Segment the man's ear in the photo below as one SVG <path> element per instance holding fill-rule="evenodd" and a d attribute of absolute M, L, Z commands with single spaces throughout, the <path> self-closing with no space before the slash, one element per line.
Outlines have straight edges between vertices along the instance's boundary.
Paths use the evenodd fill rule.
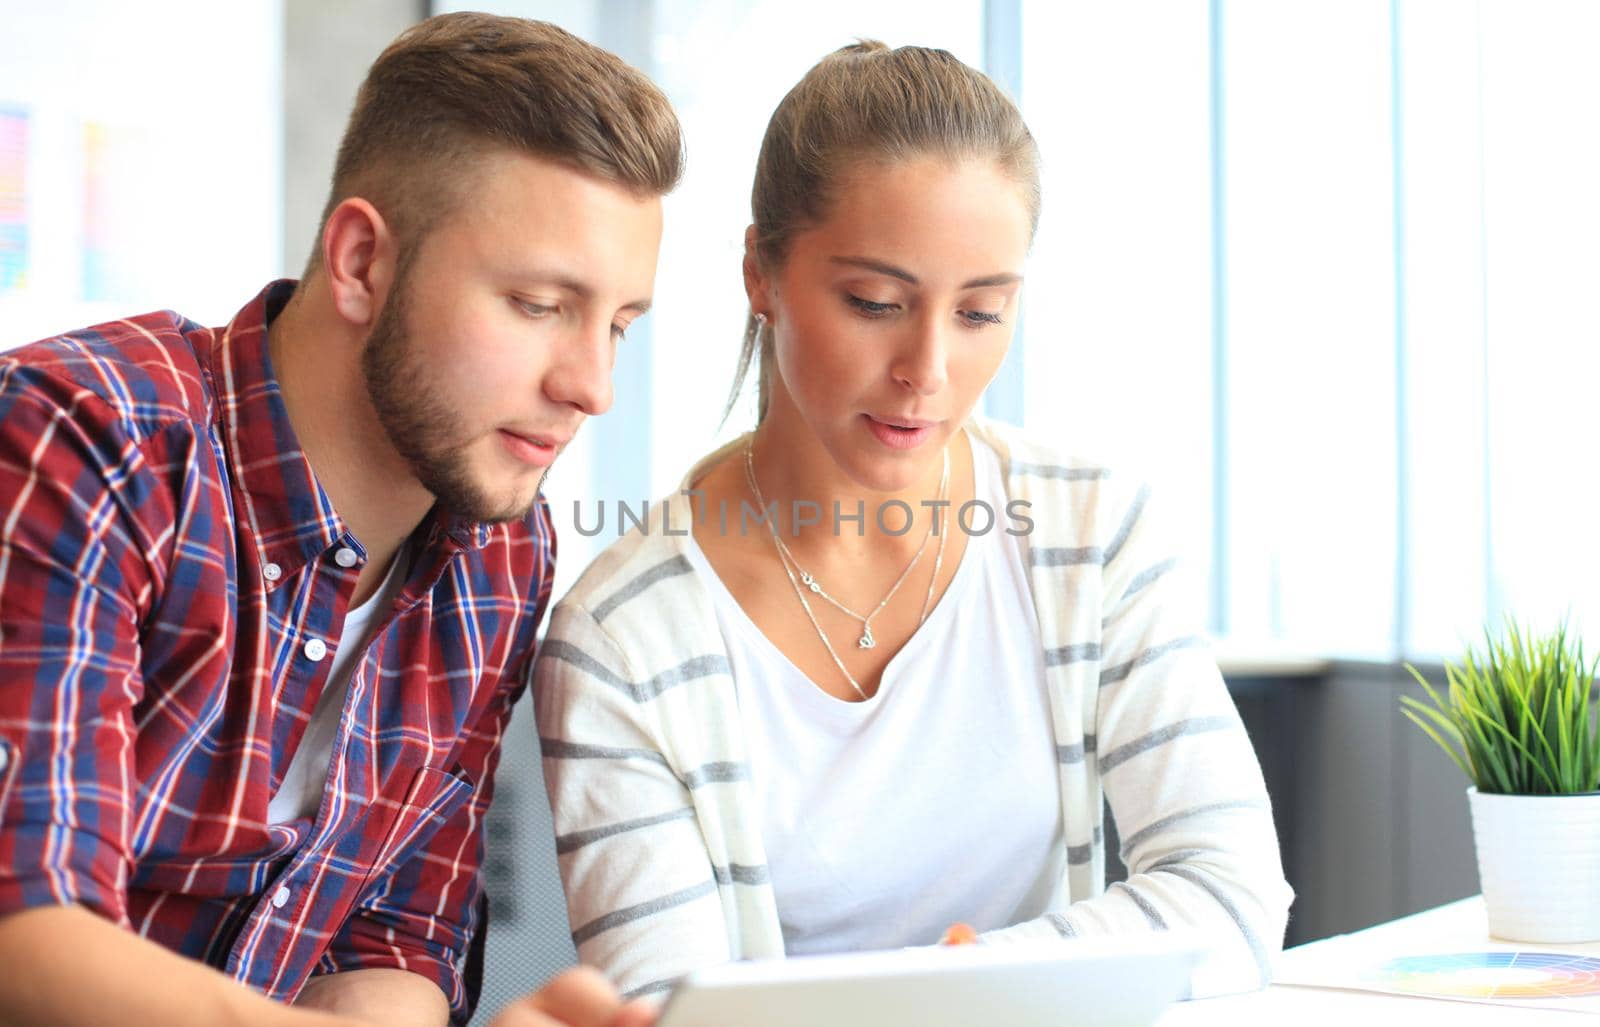
<path fill-rule="evenodd" d="M 765 313 L 769 319 L 773 316 L 770 285 L 768 276 L 761 266 L 757 249 L 759 238 L 756 226 L 750 224 L 745 231 L 745 247 L 742 267 L 745 286 L 751 311 Z"/>
<path fill-rule="evenodd" d="M 338 314 L 353 325 L 369 327 L 382 308 L 393 282 L 397 254 L 394 236 L 383 217 L 370 202 L 358 197 L 351 197 L 340 202 L 327 219 L 322 238 L 322 263 L 329 280 L 329 291 Z"/>

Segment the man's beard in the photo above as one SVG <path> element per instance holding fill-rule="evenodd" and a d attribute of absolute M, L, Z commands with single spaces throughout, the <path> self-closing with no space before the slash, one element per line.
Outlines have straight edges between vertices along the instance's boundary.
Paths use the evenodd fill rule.
<path fill-rule="evenodd" d="M 365 344 L 361 359 L 363 376 L 372 405 L 391 444 L 407 463 L 413 474 L 446 511 L 469 520 L 483 522 L 517 521 L 526 517 L 538 493 L 543 477 L 527 497 L 492 497 L 471 475 L 467 449 L 476 438 L 460 434 L 460 415 L 432 387 L 429 373 L 407 325 L 408 278 L 403 260 L 394 285 Z"/>

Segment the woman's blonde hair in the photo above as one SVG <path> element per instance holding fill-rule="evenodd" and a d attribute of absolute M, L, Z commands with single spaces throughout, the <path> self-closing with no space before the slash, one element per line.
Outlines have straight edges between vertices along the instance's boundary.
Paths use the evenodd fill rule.
<path fill-rule="evenodd" d="M 862 162 L 893 164 L 922 157 L 993 160 L 1018 183 L 1029 212 L 1031 229 L 1037 227 L 1040 204 L 1037 146 L 1014 103 L 993 81 L 944 50 L 910 46 L 891 49 L 879 41 L 865 40 L 839 49 L 816 64 L 782 100 L 769 122 L 759 154 L 752 195 L 756 261 L 769 273 L 781 266 L 793 235 L 825 220 L 834 189 L 842 174 Z M 768 402 L 772 339 L 751 312 L 725 415 L 732 410 L 753 362 L 758 362 L 758 420 L 765 418 Z"/>

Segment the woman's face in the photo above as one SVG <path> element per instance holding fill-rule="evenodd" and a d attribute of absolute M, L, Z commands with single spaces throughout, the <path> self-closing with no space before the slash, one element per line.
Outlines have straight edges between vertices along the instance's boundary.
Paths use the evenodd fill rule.
<path fill-rule="evenodd" d="M 753 309 L 770 316 L 775 355 L 767 427 L 804 451 L 808 431 L 844 473 L 860 486 L 877 491 L 900 491 L 924 479 L 1001 364 L 1015 327 L 1024 260 L 1030 243 L 1030 218 L 1021 187 L 992 161 L 921 158 L 894 164 L 862 163 L 839 179 L 827 220 L 793 237 L 781 267 L 769 274 L 748 267 L 747 282 Z"/>

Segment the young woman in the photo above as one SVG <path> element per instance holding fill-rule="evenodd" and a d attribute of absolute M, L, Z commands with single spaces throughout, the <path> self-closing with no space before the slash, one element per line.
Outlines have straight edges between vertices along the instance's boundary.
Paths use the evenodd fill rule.
<path fill-rule="evenodd" d="M 1039 205 L 1035 144 L 1014 106 L 989 80 L 942 51 L 862 42 L 824 58 L 774 112 L 759 156 L 744 266 L 751 315 L 738 377 L 755 361 L 761 385 L 756 429 L 700 462 L 656 521 L 604 552 L 554 612 L 534 682 L 546 773 L 577 952 L 631 995 L 655 993 L 695 967 L 733 959 L 932 944 L 956 920 L 974 925 L 982 943 L 1187 928 L 1204 932 L 1211 948 L 1192 985 L 1196 995 L 1253 988 L 1267 981 L 1290 904 L 1259 766 L 1196 623 L 1173 600 L 1178 573 L 1142 488 L 1109 470 L 971 414 L 1009 346 Z M 1131 876 L 1106 887 L 1101 820 L 1108 801 Z"/>

